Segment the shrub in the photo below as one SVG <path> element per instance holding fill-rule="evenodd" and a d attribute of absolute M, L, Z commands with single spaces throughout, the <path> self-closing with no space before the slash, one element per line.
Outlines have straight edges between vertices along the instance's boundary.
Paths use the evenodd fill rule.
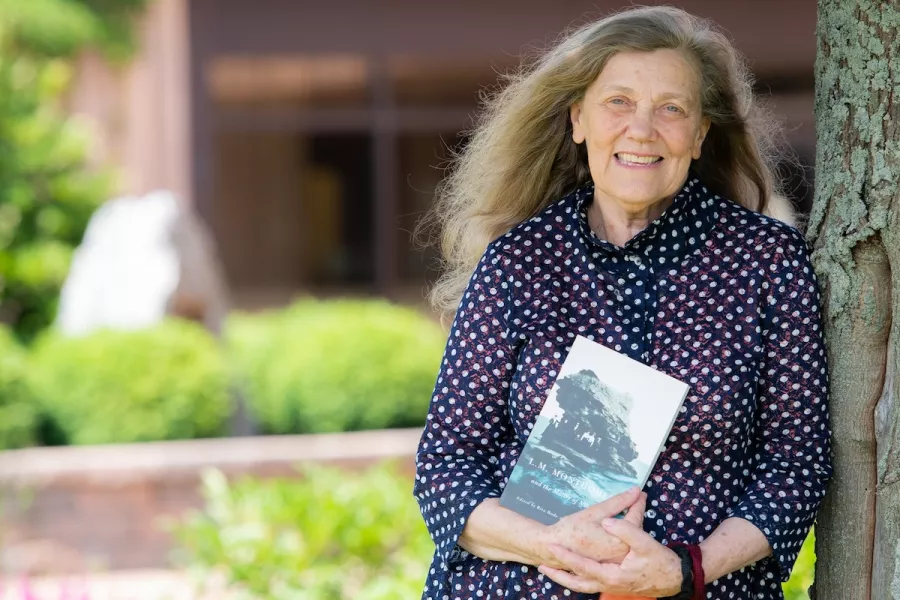
<path fill-rule="evenodd" d="M 412 482 L 384 465 L 365 474 L 349 476 L 340 470 L 309 466 L 303 469 L 303 481 L 246 479 L 230 485 L 218 470 L 204 474 L 203 492 L 207 502 L 203 511 L 194 513 L 172 526 L 177 542 L 176 561 L 193 568 L 200 581 L 209 581 L 211 573 L 223 574 L 229 584 L 243 590 L 249 598 L 323 600 L 394 600 L 419 598 L 433 547 L 409 492 Z M 783 585 L 786 600 L 808 600 L 807 591 L 812 582 L 815 561 L 813 532 L 806 540 L 790 581 Z"/>
<path fill-rule="evenodd" d="M 180 439 L 223 435 L 230 410 L 227 367 L 216 342 L 202 327 L 193 323 L 171 320 L 151 329 L 130 332 L 102 331 L 81 338 L 64 338 L 55 334 L 48 335 L 36 342 L 27 378 L 28 384 L 48 419 L 46 443 L 90 444 Z"/>
<path fill-rule="evenodd" d="M 90 132 L 61 110 L 72 73 L 70 58 L 87 46 L 99 47 L 108 56 L 124 60 L 134 48 L 133 17 L 142 11 L 148 0 L 0 0 L 2 23 L 0 39 L 0 313 L 21 340 L 30 340 L 54 320 L 58 295 L 75 245 L 79 243 L 92 211 L 111 191 L 109 176 L 91 172 L 89 165 Z"/>
<path fill-rule="evenodd" d="M 37 412 L 24 384 L 25 368 L 25 352 L 18 344 L 9 330 L 0 325 L 0 450 L 26 447 L 34 444 L 37 421 Z"/>
<path fill-rule="evenodd" d="M 19 56 L 7 56 L 0 43 L 0 311 L 21 340 L 29 340 L 51 323 L 55 315 L 58 294 L 66 275 L 73 248 L 80 240 L 91 213 L 107 193 L 107 181 L 102 177 L 90 174 L 86 166 L 88 143 L 86 132 L 75 121 L 62 118 L 52 106 L 64 89 L 69 76 L 68 67 L 60 62 L 33 61 Z"/>
<path fill-rule="evenodd" d="M 217 470 L 205 473 L 203 487 L 206 504 L 203 511 L 189 516 L 173 527 L 178 546 L 176 560 L 193 566 L 203 581 L 213 572 L 224 574 L 228 582 L 252 598 L 323 600 L 395 600 L 420 597 L 433 547 L 411 493 L 412 479 L 398 475 L 392 466 L 382 465 L 363 474 L 350 475 L 338 469 L 308 466 L 302 470 L 303 480 L 243 480 L 230 485 Z"/>
<path fill-rule="evenodd" d="M 298 433 L 348 431 L 423 425 L 445 339 L 440 326 L 413 310 L 378 301 L 339 300 L 335 301 L 304 300 L 282 311 L 233 317 L 226 328 L 229 346 L 246 389 L 251 412 L 266 433 Z"/>

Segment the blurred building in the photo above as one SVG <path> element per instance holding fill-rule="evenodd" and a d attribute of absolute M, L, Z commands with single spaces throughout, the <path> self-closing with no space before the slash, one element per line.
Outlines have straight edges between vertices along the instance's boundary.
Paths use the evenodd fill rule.
<path fill-rule="evenodd" d="M 411 246 L 410 233 L 418 216 L 428 207 L 449 148 L 459 144 L 477 105 L 479 89 L 497 83 L 497 74 L 516 65 L 522 49 L 546 46 L 566 27 L 622 7 L 622 0 L 459 0 L 452 2 L 397 0 L 156 0 L 142 25 L 143 50 L 131 66 L 116 68 L 89 54 L 81 59 L 71 100 L 71 110 L 94 117 L 100 128 L 100 158 L 113 160 L 124 169 L 126 191 L 143 192 L 164 186 L 188 198 L 212 228 L 238 305 L 255 306 L 282 303 L 298 293 L 356 293 L 420 299 L 434 257 Z M 813 89 L 816 7 L 814 0 L 684 0 L 671 2 L 722 24 L 749 59 L 763 93 L 769 94 L 774 112 L 786 123 L 791 146 L 808 165 L 814 155 Z M 799 182 L 794 193 L 801 206 L 809 201 L 809 190 Z"/>

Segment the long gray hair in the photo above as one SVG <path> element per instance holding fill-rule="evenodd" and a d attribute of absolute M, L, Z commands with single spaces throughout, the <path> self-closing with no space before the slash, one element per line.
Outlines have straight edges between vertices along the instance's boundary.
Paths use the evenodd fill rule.
<path fill-rule="evenodd" d="M 771 120 L 765 119 L 754 98 L 751 75 L 731 42 L 710 22 L 673 7 L 642 7 L 626 10 L 577 29 L 536 60 L 507 76 L 501 90 L 487 96 L 468 145 L 452 159 L 450 173 L 438 188 L 436 205 L 422 225 L 439 229 L 443 274 L 431 291 L 432 305 L 446 316 L 454 312 L 473 269 L 489 242 L 543 210 L 547 205 L 590 180 L 586 152 L 572 141 L 569 108 L 582 97 L 612 56 L 620 52 L 648 52 L 665 49 L 682 51 L 697 67 L 700 74 L 702 111 L 711 123 L 700 157 L 691 167 L 714 192 L 759 212 L 764 210 L 775 186 L 773 137 L 778 131 Z"/>

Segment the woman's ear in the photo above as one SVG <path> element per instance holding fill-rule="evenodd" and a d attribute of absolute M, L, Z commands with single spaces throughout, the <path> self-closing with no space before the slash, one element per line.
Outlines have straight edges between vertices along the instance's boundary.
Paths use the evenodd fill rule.
<path fill-rule="evenodd" d="M 711 123 L 708 117 L 703 117 L 694 146 L 692 150 L 692 158 L 695 160 L 699 159 L 701 155 L 702 144 L 709 130 Z"/>
<path fill-rule="evenodd" d="M 570 108 L 570 119 L 572 126 L 572 139 L 576 144 L 580 144 L 585 141 L 585 129 L 581 121 L 583 116 L 581 102 L 575 102 Z"/>

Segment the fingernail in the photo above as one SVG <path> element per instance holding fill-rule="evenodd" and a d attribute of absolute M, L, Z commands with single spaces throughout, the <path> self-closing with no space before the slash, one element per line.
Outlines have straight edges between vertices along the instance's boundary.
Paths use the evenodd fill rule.
<path fill-rule="evenodd" d="M 607 527 L 607 528 L 611 526 L 615 523 L 615 519 L 610 518 L 606 518 L 601 522 L 602 526 Z"/>

